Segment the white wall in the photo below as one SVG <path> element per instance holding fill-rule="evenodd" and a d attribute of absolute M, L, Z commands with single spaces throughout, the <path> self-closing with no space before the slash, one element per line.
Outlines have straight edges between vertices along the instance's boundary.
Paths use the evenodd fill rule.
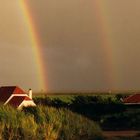
<path fill-rule="evenodd" d="M 21 109 L 23 107 L 32 106 L 36 106 L 36 104 L 31 100 L 27 101 L 25 100 L 19 105 L 18 109 Z"/>

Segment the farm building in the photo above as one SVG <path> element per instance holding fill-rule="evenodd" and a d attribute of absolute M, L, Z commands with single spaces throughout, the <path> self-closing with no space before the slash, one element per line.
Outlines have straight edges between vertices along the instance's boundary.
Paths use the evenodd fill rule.
<path fill-rule="evenodd" d="M 127 97 L 122 100 L 124 104 L 140 104 L 140 94 L 133 94 L 135 95 L 131 95 Z"/>
<path fill-rule="evenodd" d="M 30 88 L 29 93 L 30 94 L 28 94 L 20 88 L 17 86 L 3 86 L 5 87 L 0 87 L 0 103 L 6 105 L 10 105 L 17 108 L 18 109 L 20 109 L 25 106 L 25 107 L 28 106 L 36 106 L 36 105 L 32 99 L 32 91 Z"/>

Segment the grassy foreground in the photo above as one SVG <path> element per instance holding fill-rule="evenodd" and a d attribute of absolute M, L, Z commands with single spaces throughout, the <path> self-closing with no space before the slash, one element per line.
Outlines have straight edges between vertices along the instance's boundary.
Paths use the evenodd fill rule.
<path fill-rule="evenodd" d="M 100 128 L 95 122 L 88 119 L 82 116 L 72 112 L 66 109 L 60 108 L 62 109 L 57 109 L 52 107 L 42 106 L 33 107 L 25 108 L 21 111 L 18 111 L 9 106 L 0 106 L 0 139 L 3 140 L 55 140 L 86 140 L 101 140 L 102 138 L 101 130 Z"/>

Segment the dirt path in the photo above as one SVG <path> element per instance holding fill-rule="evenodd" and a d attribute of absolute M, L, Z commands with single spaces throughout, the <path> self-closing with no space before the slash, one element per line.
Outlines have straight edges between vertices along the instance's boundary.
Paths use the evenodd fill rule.
<path fill-rule="evenodd" d="M 140 134 L 140 131 L 103 131 L 103 135 L 106 137 L 116 137 L 120 136 L 121 137 L 132 137 L 137 135 Z"/>

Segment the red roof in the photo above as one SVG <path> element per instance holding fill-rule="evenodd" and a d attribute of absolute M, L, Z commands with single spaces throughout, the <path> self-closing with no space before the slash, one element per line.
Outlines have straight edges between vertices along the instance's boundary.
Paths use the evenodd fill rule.
<path fill-rule="evenodd" d="M 134 94 L 136 95 L 132 95 L 128 97 L 123 100 L 124 103 L 137 103 L 135 104 L 140 103 L 140 94 Z"/>
<path fill-rule="evenodd" d="M 25 99 L 26 101 L 33 100 L 26 96 L 15 96 L 7 103 L 15 107 L 18 107 Z"/>
<path fill-rule="evenodd" d="M 6 102 L 11 95 L 14 94 L 25 94 L 25 92 L 23 90 L 16 86 L 3 86 L 5 87 L 0 87 L 0 102 Z"/>

